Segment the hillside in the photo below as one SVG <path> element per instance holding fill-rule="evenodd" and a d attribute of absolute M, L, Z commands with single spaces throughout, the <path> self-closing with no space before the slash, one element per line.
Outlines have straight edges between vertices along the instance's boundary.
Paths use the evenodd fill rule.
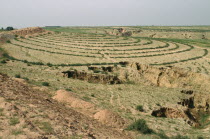
<path fill-rule="evenodd" d="M 209 114 L 210 94 L 209 95 L 210 78 L 209 27 L 110 27 L 96 27 L 92 28 L 84 27 L 72 27 L 40 28 L 36 27 L 17 30 L 2 35 L 2 40 L 0 52 L 0 90 L 1 122 L 4 126 L 0 131 L 0 137 L 5 138 L 9 137 L 14 138 L 65 138 L 136 138 L 209 138 L 210 124 Z M 193 36 L 187 38 L 179 34 L 184 32 Z M 202 34 L 205 34 L 205 38 L 202 38 Z M 155 32 L 157 35 L 150 35 Z"/>

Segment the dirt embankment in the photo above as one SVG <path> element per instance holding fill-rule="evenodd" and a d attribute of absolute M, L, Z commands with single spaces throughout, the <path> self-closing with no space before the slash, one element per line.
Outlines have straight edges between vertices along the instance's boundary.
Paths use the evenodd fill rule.
<path fill-rule="evenodd" d="M 115 84 L 126 83 L 124 82 L 131 81 L 137 83 L 143 83 L 162 87 L 177 88 L 193 89 L 205 91 L 206 90 L 210 90 L 210 77 L 206 75 L 189 71 L 181 68 L 169 66 L 167 67 L 159 67 L 146 65 L 138 63 L 120 62 L 120 64 L 124 66 L 123 67 L 117 66 L 119 67 L 88 67 L 89 70 L 98 71 L 100 72 L 98 73 L 91 73 L 83 71 L 79 71 L 75 70 L 61 72 L 65 75 L 64 76 L 69 78 L 78 79 L 94 83 Z M 104 72 L 106 72 L 106 74 L 100 74 Z"/>
<path fill-rule="evenodd" d="M 189 97 L 185 99 L 184 99 L 180 102 L 177 103 L 181 106 L 177 107 L 170 107 L 172 108 L 166 107 L 161 107 L 160 109 L 152 111 L 152 115 L 158 117 L 177 118 L 181 118 L 187 121 L 187 123 L 196 127 L 203 126 L 201 125 L 209 122 L 209 118 L 205 121 L 200 119 L 203 119 L 203 116 L 208 115 L 210 114 L 210 94 L 208 93 L 204 93 L 189 91 L 182 91 L 182 93 L 185 93 L 189 95 Z"/>
<path fill-rule="evenodd" d="M 87 81 L 93 83 L 111 84 L 120 84 L 121 82 L 117 76 L 112 75 L 100 74 L 96 74 L 90 73 L 83 71 L 71 70 L 69 71 L 65 71 L 61 73 L 63 73 L 65 77 L 76 79 Z"/>
<path fill-rule="evenodd" d="M 78 111 L 88 116 L 97 120 L 103 124 L 104 124 L 111 127 L 122 130 L 124 128 L 127 126 L 125 119 L 124 119 L 118 115 L 118 114 L 106 109 L 102 109 L 98 108 L 93 104 L 89 102 L 82 100 L 75 96 L 74 93 L 66 91 L 67 90 L 58 90 L 53 98 L 54 99 L 60 102 L 65 104 L 69 107 L 73 108 Z"/>
<path fill-rule="evenodd" d="M 11 31 L 10 33 L 14 35 L 22 36 L 27 37 L 28 36 L 42 34 L 50 32 L 48 31 L 47 31 L 39 27 L 31 27 L 29 28 L 25 28 Z"/>
<path fill-rule="evenodd" d="M 5 75 L 0 74 L 0 116 L 1 130 L 0 135 L 4 138 L 56 138 L 77 137 L 94 139 L 95 138 L 103 138 L 101 139 L 110 138 L 126 138 L 124 139 L 131 138 L 124 133 L 102 124 L 93 118 L 90 117 L 76 111 L 70 107 L 66 107 L 61 103 L 59 103 L 53 99 L 45 92 L 39 91 L 41 90 L 36 90 L 26 84 L 12 79 Z"/>
<path fill-rule="evenodd" d="M 29 27 L 31 28 L 26 28 L 15 30 L 10 31 L 6 32 L 0 33 L 0 42 L 6 42 L 8 40 L 13 39 L 15 38 L 15 34 L 16 35 L 24 37 L 35 36 L 41 34 L 51 33 L 53 32 L 49 31 L 43 29 L 39 27 Z"/>
<path fill-rule="evenodd" d="M 127 63 L 126 65 L 127 69 L 121 69 L 119 79 L 124 80 L 129 80 L 138 83 L 146 82 L 152 85 L 154 85 L 162 87 L 179 88 L 196 89 L 209 90 L 210 88 L 210 77 L 199 73 L 195 73 L 181 68 L 175 67 L 157 67 L 136 63 Z"/>

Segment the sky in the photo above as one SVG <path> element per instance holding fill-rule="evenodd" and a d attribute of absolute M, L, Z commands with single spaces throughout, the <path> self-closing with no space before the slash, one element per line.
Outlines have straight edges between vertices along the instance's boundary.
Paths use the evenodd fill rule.
<path fill-rule="evenodd" d="M 210 25 L 210 0 L 0 0 L 1 4 L 0 13 L 0 27 L 12 26 L 16 28 L 20 28 L 36 26 L 41 26 L 39 27 L 48 26 L 118 26 L 155 25 L 159 26 L 182 25 Z"/>

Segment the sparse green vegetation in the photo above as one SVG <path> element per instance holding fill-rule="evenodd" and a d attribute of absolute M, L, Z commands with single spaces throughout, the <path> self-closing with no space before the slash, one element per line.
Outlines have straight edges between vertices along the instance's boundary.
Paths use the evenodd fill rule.
<path fill-rule="evenodd" d="M 3 116 L 4 115 L 3 112 L 4 109 L 2 108 L 0 108 L 0 116 Z"/>
<path fill-rule="evenodd" d="M 9 124 L 13 126 L 20 123 L 19 118 L 14 117 L 10 119 Z"/>
<path fill-rule="evenodd" d="M 134 130 L 136 136 L 148 138 L 177 139 L 179 138 L 184 139 L 195 137 L 202 135 L 202 139 L 209 135 L 205 132 L 209 126 L 208 115 L 201 116 L 200 123 L 200 128 L 191 128 L 185 120 L 151 117 L 150 112 L 158 108 L 164 107 L 171 104 L 176 106 L 180 99 L 186 98 L 184 94 L 180 93 L 180 88 L 170 88 L 153 86 L 160 80 L 167 82 L 169 86 L 174 83 L 172 79 L 163 79 L 160 72 L 160 77 L 154 77 L 149 75 L 156 71 L 155 69 L 150 73 L 150 66 L 144 66 L 132 64 L 133 61 L 142 64 L 157 66 L 157 72 L 159 68 L 166 67 L 166 71 L 174 66 L 209 75 L 210 73 L 209 49 L 210 43 L 208 34 L 210 29 L 206 27 L 199 32 L 199 27 L 179 27 L 162 27 L 125 27 L 127 32 L 132 32 L 132 36 L 110 35 L 104 31 L 112 32 L 117 27 L 57 27 L 55 28 L 45 28 L 56 32 L 54 33 L 48 33 L 26 38 L 19 36 L 7 43 L 1 45 L 0 52 L 0 68 L 1 72 L 17 78 L 24 79 L 34 86 L 41 89 L 50 94 L 46 96 L 54 97 L 56 91 L 64 89 L 79 99 L 86 100 L 102 110 L 106 109 L 115 113 L 121 117 L 128 123 L 137 119 L 134 123 L 129 126 L 127 130 Z M 69 79 L 67 74 L 63 75 L 62 72 L 72 70 L 83 71 L 93 75 L 97 78 L 100 73 L 102 79 L 105 75 L 116 76 L 124 81 L 120 84 L 112 84 L 114 85 L 95 83 L 89 83 L 85 80 L 81 81 L 73 78 Z M 38 122 L 34 125 L 48 134 L 52 134 L 55 125 L 57 135 L 58 127 L 53 122 Z M 47 116 L 52 116 L 44 113 L 45 109 L 39 109 L 40 117 L 48 119 Z M 144 68 L 148 68 L 148 76 L 142 77 L 141 75 Z M 103 71 L 103 67 L 113 67 L 113 72 Z M 5 102 L 19 104 L 12 98 L 8 98 Z M 6 110 L 0 108 L 0 115 L 6 116 Z M 97 70 L 89 71 L 87 66 L 100 68 Z M 84 108 L 70 108 L 67 110 L 74 109 L 80 113 Z M 182 31 L 190 31 L 192 39 L 185 35 L 189 32 L 182 33 Z M 46 99 L 49 104 L 54 103 L 54 100 Z M 89 130 L 90 127 L 83 126 L 82 130 Z M 184 34 L 175 38 L 178 32 Z M 71 104 L 61 103 L 68 107 Z M 146 80 L 152 78 L 152 83 Z M 39 116 L 33 115 L 33 120 Z M 12 122 L 15 126 L 19 122 Z M 144 33 L 144 28 L 149 32 Z M 77 132 L 73 137 L 77 138 Z M 119 62 L 125 63 L 120 66 Z M 190 86 L 194 88 L 194 83 Z M 32 101 L 32 106 L 36 103 Z M 204 31 L 207 35 L 203 36 Z M 48 88 L 40 86 L 49 86 Z M 96 114 L 96 111 L 90 113 Z M 112 118 L 107 119 L 112 121 Z"/>
<path fill-rule="evenodd" d="M 17 130 L 12 130 L 11 134 L 16 136 L 23 133 L 23 131 L 19 129 L 15 129 Z"/>
<path fill-rule="evenodd" d="M 11 43 L 11 41 L 9 40 L 5 41 L 8 43 Z"/>
<path fill-rule="evenodd" d="M 42 82 L 42 85 L 45 86 L 49 86 L 51 85 L 47 82 Z"/>
<path fill-rule="evenodd" d="M 16 74 L 15 77 L 16 78 L 21 78 L 21 75 L 20 74 Z"/>
<path fill-rule="evenodd" d="M 138 105 L 137 107 L 136 105 L 136 110 L 140 111 L 141 112 L 145 111 L 144 110 L 142 105 Z"/>
<path fill-rule="evenodd" d="M 135 130 L 140 132 L 144 134 L 151 134 L 155 132 L 147 126 L 149 125 L 147 125 L 145 120 L 143 119 L 138 119 L 138 120 L 131 124 L 127 129 L 130 130 Z"/>
<path fill-rule="evenodd" d="M 37 121 L 36 124 L 38 127 L 46 133 L 50 134 L 54 132 L 54 131 L 51 124 L 48 122 L 41 122 Z"/>

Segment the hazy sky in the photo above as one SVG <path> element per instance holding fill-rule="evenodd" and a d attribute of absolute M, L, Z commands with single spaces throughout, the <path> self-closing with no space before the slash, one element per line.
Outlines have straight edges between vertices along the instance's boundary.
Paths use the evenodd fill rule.
<path fill-rule="evenodd" d="M 0 13 L 0 27 L 11 26 L 21 28 L 19 27 L 42 26 L 52 25 L 67 26 L 91 26 L 130 25 L 210 25 L 210 0 L 0 0 L 1 4 Z"/>

